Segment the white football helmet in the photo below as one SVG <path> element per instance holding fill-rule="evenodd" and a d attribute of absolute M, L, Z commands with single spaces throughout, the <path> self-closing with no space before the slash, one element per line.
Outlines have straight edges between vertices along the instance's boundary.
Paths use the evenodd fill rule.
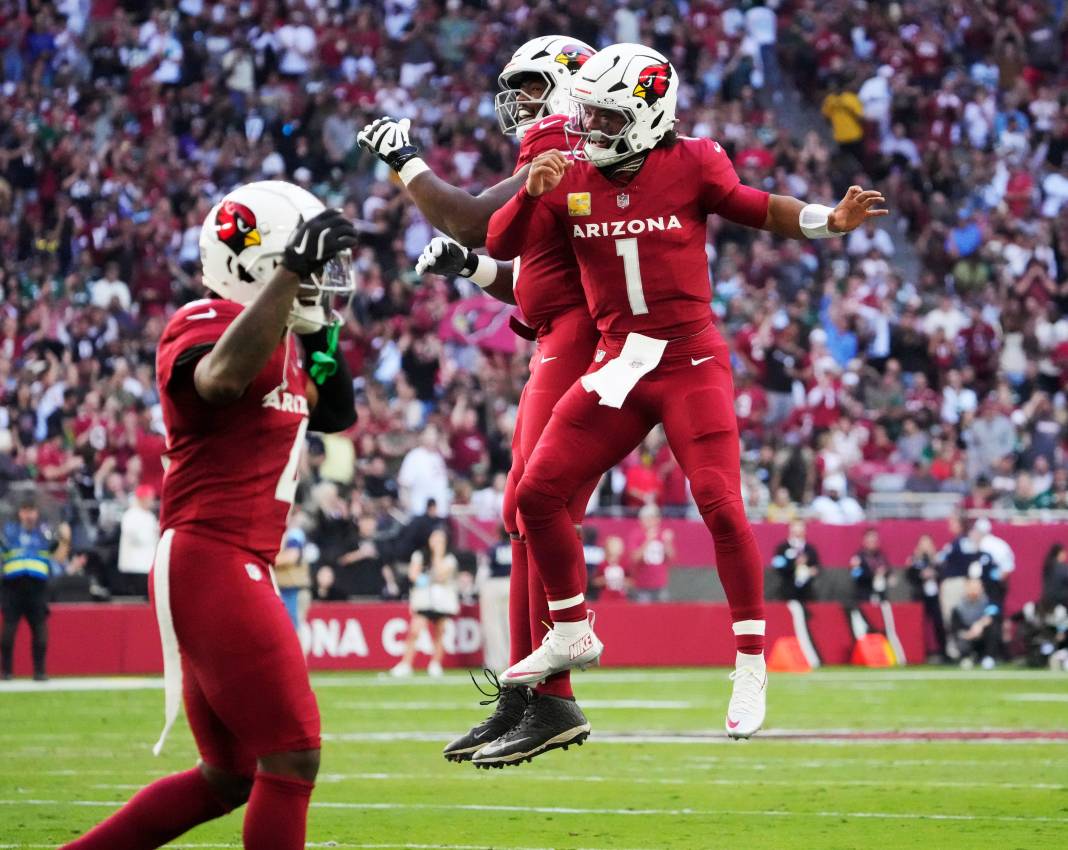
<path fill-rule="evenodd" d="M 568 97 L 571 78 L 595 52 L 594 48 L 577 39 L 559 34 L 532 39 L 517 49 L 498 77 L 498 83 L 502 90 L 495 97 L 495 109 L 501 129 L 506 134 L 514 134 L 520 139 L 529 127 L 549 114 L 566 113 L 569 105 Z M 531 99 L 520 92 L 520 85 L 527 75 L 541 76 L 546 86 L 541 99 Z"/>
<path fill-rule="evenodd" d="M 282 181 L 259 181 L 240 186 L 228 194 L 211 209 L 202 227 L 199 242 L 205 286 L 218 295 L 241 304 L 248 304 L 267 283 L 280 263 L 290 236 L 302 220 L 310 219 L 325 209 L 324 204 L 304 188 Z M 351 251 L 344 251 L 326 264 L 320 273 L 302 281 L 290 317 L 290 329 L 298 333 L 310 333 L 339 319 L 333 307 L 335 297 L 350 298 L 356 288 Z"/>
<path fill-rule="evenodd" d="M 577 157 L 601 166 L 617 162 L 653 148 L 675 125 L 679 81 L 674 68 L 665 56 L 650 48 L 637 44 L 622 43 L 607 47 L 593 56 L 571 80 L 571 119 L 566 129 L 573 142 L 572 151 Z M 611 134 L 590 128 L 590 109 L 619 112 L 622 119 L 621 129 Z"/>

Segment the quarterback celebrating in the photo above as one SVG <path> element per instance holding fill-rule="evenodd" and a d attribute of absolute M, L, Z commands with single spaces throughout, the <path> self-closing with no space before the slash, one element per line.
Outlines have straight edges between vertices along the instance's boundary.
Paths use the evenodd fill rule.
<path fill-rule="evenodd" d="M 361 142 L 397 171 L 416 205 L 432 224 L 456 240 L 437 238 L 426 247 L 417 268 L 421 273 L 460 274 L 473 280 L 493 297 L 519 306 L 530 327 L 512 324 L 519 334 L 537 339 L 537 349 L 530 363 L 531 376 L 521 396 L 512 447 L 513 458 L 504 499 L 503 523 L 510 536 L 512 557 L 509 594 L 510 663 L 526 657 L 544 639 L 550 617 L 545 589 L 537 572 L 528 568 L 527 542 L 516 510 L 515 493 L 525 466 L 558 400 L 589 366 L 599 335 L 588 310 L 575 258 L 565 234 L 556 234 L 524 250 L 516 268 L 467 250 L 483 244 L 491 214 L 502 206 L 523 184 L 526 167 L 538 154 L 564 147 L 571 77 L 595 54 L 591 47 L 572 37 L 556 35 L 536 38 L 518 48 L 500 74 L 496 108 L 501 130 L 521 140 L 515 175 L 476 197 L 439 179 L 422 160 L 409 138 L 407 122 L 378 119 L 360 133 Z M 574 699 L 569 672 L 563 669 L 528 690 L 526 683 L 504 688 L 492 716 L 446 746 L 444 756 L 453 761 L 472 760 L 477 767 L 498 767 L 519 763 L 553 749 L 583 742 L 591 727 Z M 578 487 L 566 505 L 570 523 L 579 527 L 599 475 Z"/>
<path fill-rule="evenodd" d="M 68 850 L 147 850 L 163 846 L 196 825 L 218 817 L 247 802 L 243 835 L 245 848 L 289 850 L 304 848 L 308 805 L 319 763 L 320 722 L 301 647 L 275 588 L 270 567 L 278 551 L 297 484 L 298 467 L 306 430 L 341 431 L 356 422 L 351 375 L 335 353 L 338 327 L 329 303 L 354 289 L 350 249 L 357 241 L 353 226 L 306 191 L 285 182 L 265 181 L 238 187 L 211 210 L 199 236 L 205 284 L 218 297 L 185 304 L 167 323 L 157 353 L 157 377 L 167 433 L 167 467 L 162 489 L 161 536 L 153 568 L 152 591 L 164 651 L 167 724 L 156 751 L 176 717 L 181 697 L 201 758 L 196 768 L 149 784 L 107 820 L 67 846 Z M 300 334 L 311 377 L 302 369 L 294 335 Z"/>
<path fill-rule="evenodd" d="M 765 712 L 763 564 L 740 497 L 739 441 L 728 347 L 713 323 L 710 282 L 705 248 L 706 218 L 712 214 L 789 238 L 824 238 L 844 233 L 887 211 L 872 208 L 884 200 L 879 193 L 854 187 L 834 209 L 742 186 L 725 151 L 713 140 L 678 137 L 674 132 L 678 79 L 673 66 L 658 52 L 637 44 L 617 44 L 599 52 L 582 67 L 572 83 L 572 160 L 556 150 L 535 157 L 523 188 L 491 220 L 486 246 L 492 256 L 507 260 L 549 239 L 567 236 L 580 266 L 587 300 L 603 339 L 589 370 L 560 400 L 528 463 L 515 497 L 531 555 L 546 587 L 553 625 L 544 644 L 501 676 L 502 683 L 534 682 L 556 671 L 595 663 L 604 648 L 590 625 L 583 590 L 584 560 L 567 512 L 567 503 L 582 484 L 620 462 L 657 423 L 661 423 L 715 544 L 717 568 L 730 605 L 737 652 L 725 729 L 731 737 L 747 737 L 760 729 Z"/>

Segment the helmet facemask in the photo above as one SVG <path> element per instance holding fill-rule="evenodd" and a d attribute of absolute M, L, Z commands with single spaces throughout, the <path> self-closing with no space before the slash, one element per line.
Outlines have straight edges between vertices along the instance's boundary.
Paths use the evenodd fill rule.
<path fill-rule="evenodd" d="M 321 270 L 300 282 L 297 296 L 290 314 L 289 328 L 297 334 L 312 333 L 343 321 L 341 314 L 356 290 L 356 274 L 351 250 L 345 250 L 327 262 Z"/>
<path fill-rule="evenodd" d="M 552 113 L 552 97 L 557 83 L 547 74 L 540 71 L 523 70 L 506 75 L 502 74 L 499 79 L 502 89 L 495 97 L 495 110 L 501 131 L 506 135 L 514 135 L 521 138 L 526 129 Z M 531 77 L 544 83 L 545 88 L 539 97 L 531 97 L 522 87 Z"/>
<path fill-rule="evenodd" d="M 630 110 L 622 107 L 602 105 L 585 101 L 572 95 L 569 120 L 564 129 L 569 142 L 569 147 L 575 159 L 588 161 L 597 166 L 605 166 L 620 162 L 638 153 L 631 146 L 628 136 L 636 121 Z M 618 129 L 608 128 L 591 129 L 599 117 L 601 125 L 605 123 L 603 113 L 615 113 L 618 118 L 616 122 Z"/>

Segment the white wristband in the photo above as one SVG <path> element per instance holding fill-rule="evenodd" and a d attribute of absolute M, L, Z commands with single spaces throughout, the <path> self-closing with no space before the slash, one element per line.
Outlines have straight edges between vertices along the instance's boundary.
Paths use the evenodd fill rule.
<path fill-rule="evenodd" d="M 808 204 L 802 208 L 799 217 L 800 228 L 805 237 L 809 239 L 824 239 L 842 235 L 828 230 L 828 222 L 829 216 L 833 209 L 822 204 Z"/>
<path fill-rule="evenodd" d="M 425 171 L 429 170 L 429 166 L 420 158 L 416 157 L 407 161 L 399 170 L 398 175 L 403 184 L 406 186 L 417 176 Z"/>
<path fill-rule="evenodd" d="M 475 255 L 477 259 L 477 265 L 474 271 L 468 278 L 480 287 L 484 289 L 493 284 L 496 278 L 498 269 L 496 262 L 494 259 L 486 255 Z"/>

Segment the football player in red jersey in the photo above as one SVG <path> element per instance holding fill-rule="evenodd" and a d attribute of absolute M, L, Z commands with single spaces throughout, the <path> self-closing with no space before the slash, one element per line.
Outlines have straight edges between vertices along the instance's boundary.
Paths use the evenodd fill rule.
<path fill-rule="evenodd" d="M 161 536 L 152 572 L 152 593 L 164 650 L 167 723 L 156 752 L 176 717 L 181 698 L 201 757 L 197 767 L 149 784 L 107 820 L 66 846 L 69 850 L 147 850 L 163 846 L 195 826 L 247 803 L 243 835 L 246 849 L 297 850 L 305 846 L 307 808 L 319 765 L 320 721 L 301 647 L 275 588 L 270 567 L 278 551 L 297 484 L 298 464 L 306 430 L 341 431 L 356 421 L 351 376 L 335 349 L 338 329 L 328 302 L 353 290 L 351 251 L 357 236 L 352 225 L 305 190 L 284 182 L 266 181 L 238 187 L 211 210 L 199 238 L 206 286 L 218 297 L 186 304 L 168 321 L 157 351 L 157 378 L 167 433 L 167 465 L 161 498 Z M 312 370 L 304 373 L 292 331 L 299 333 Z"/>
<path fill-rule="evenodd" d="M 763 566 L 740 496 L 739 440 L 727 346 L 714 325 L 705 245 L 706 219 L 711 213 L 788 238 L 819 238 L 841 234 L 886 211 L 873 209 L 883 197 L 855 186 L 834 210 L 742 186 L 724 150 L 713 140 L 676 137 L 674 131 L 678 78 L 668 59 L 643 45 L 619 44 L 597 53 L 576 75 L 572 84 L 574 160 L 555 150 L 535 157 L 523 189 L 491 218 L 486 247 L 494 258 L 512 258 L 547 239 L 568 236 L 579 264 L 588 302 L 603 338 L 588 373 L 563 396 L 530 459 L 515 496 L 532 558 L 546 585 L 553 625 L 544 644 L 500 677 L 505 684 L 534 681 L 556 671 L 596 663 L 603 648 L 588 620 L 583 589 L 582 549 L 573 534 L 565 506 L 579 485 L 620 462 L 656 423 L 662 423 L 671 448 L 690 481 L 693 496 L 715 543 L 717 568 L 731 608 L 737 655 L 725 730 L 733 737 L 747 737 L 760 728 L 765 712 Z"/>
<path fill-rule="evenodd" d="M 498 78 L 502 90 L 495 99 L 502 130 L 521 139 L 516 175 L 476 197 L 439 179 L 422 161 L 408 134 L 408 123 L 383 118 L 367 126 L 360 135 L 361 142 L 397 171 L 413 200 L 430 222 L 457 241 L 437 237 L 426 247 L 417 267 L 421 273 L 460 274 L 472 279 L 494 297 L 519 306 L 529 326 L 513 325 L 517 332 L 537 338 L 538 346 L 530 364 L 531 377 L 522 394 L 513 441 L 513 463 L 506 488 L 503 521 L 512 541 L 509 611 L 511 664 L 524 658 L 543 640 L 550 619 L 544 586 L 535 572 L 528 569 L 527 548 L 517 514 L 514 493 L 527 461 L 559 397 L 586 371 L 599 336 L 590 316 L 573 253 L 563 233 L 525 249 L 515 272 L 511 263 L 498 263 L 467 248 L 483 245 L 489 218 L 524 184 L 525 166 L 539 153 L 564 147 L 570 79 L 594 53 L 593 48 L 568 36 L 543 36 L 518 47 Z M 505 688 L 492 715 L 446 746 L 444 756 L 452 761 L 470 760 L 483 767 L 517 764 L 552 749 L 584 741 L 591 727 L 574 699 L 568 671 L 560 671 L 528 690 L 526 684 Z M 567 506 L 571 524 L 579 527 L 599 475 L 577 487 Z"/>

